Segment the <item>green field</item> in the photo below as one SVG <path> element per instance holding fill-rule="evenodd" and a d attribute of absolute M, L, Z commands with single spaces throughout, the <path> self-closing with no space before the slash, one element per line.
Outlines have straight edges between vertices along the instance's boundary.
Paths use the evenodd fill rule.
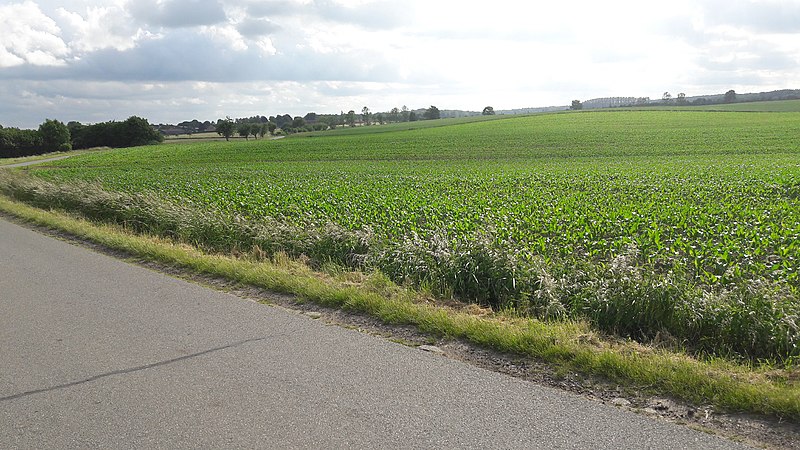
<path fill-rule="evenodd" d="M 624 108 L 631 110 L 665 110 L 688 111 L 713 111 L 736 112 L 800 112 L 800 100 L 782 100 L 778 101 L 738 102 L 740 103 L 721 104 L 690 106 L 680 106 L 674 105 L 666 106 L 656 106 L 644 108 Z"/>
<path fill-rule="evenodd" d="M 753 112 L 800 112 L 800 100 L 785 100 L 781 101 L 770 101 L 748 102 L 691 107 L 696 109 L 705 110 L 730 111 Z"/>
<path fill-rule="evenodd" d="M 357 128 L 265 141 L 170 144 L 78 156 L 30 172 L 45 179 L 63 181 L 97 181 L 106 189 L 127 192 L 154 192 L 160 198 L 223 218 L 231 223 L 265 223 L 289 232 L 252 238 L 263 249 L 310 255 L 316 264 L 334 263 L 366 270 L 380 270 L 396 281 L 422 287 L 435 293 L 547 319 L 583 318 L 605 331 L 644 340 L 669 336 L 681 345 L 705 353 L 778 360 L 799 356 L 800 282 L 800 112 L 600 111 L 531 116 L 426 122 Z M 327 244 L 304 248 L 291 234 L 300 232 Z"/>

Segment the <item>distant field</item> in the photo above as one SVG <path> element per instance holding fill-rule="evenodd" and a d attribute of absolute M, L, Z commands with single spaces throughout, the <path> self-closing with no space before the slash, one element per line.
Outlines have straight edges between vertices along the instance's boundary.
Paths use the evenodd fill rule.
<path fill-rule="evenodd" d="M 225 138 L 215 132 L 207 132 L 205 133 L 197 133 L 165 136 L 165 142 L 168 143 L 173 142 L 186 143 L 194 141 L 225 141 Z M 236 140 L 245 140 L 245 137 L 233 136 L 229 139 Z"/>
<path fill-rule="evenodd" d="M 730 111 L 755 112 L 800 112 L 800 100 L 787 100 L 785 101 L 746 102 L 744 103 L 738 103 L 692 107 L 696 109 L 705 110 Z"/>
<path fill-rule="evenodd" d="M 215 138 L 220 138 L 224 140 L 224 138 L 215 132 L 205 132 L 201 133 L 197 133 L 174 135 L 169 135 L 165 137 L 165 140 L 192 139 Z"/>
<path fill-rule="evenodd" d="M 75 157 L 34 172 L 46 179 L 99 181 L 108 189 L 132 192 L 151 191 L 172 201 L 251 220 L 270 220 L 307 229 L 326 230 L 331 223 L 345 232 L 359 232 L 368 240 L 358 257 L 337 262 L 381 270 L 395 280 L 428 287 L 437 292 L 498 307 L 512 305 L 524 313 L 546 318 L 585 317 L 603 330 L 646 340 L 664 332 L 705 352 L 774 358 L 800 354 L 797 331 L 800 247 L 800 114 L 791 112 L 760 113 L 645 110 L 584 112 L 518 117 L 473 118 L 367 127 L 289 137 L 278 141 L 201 142 L 192 144 L 169 144 Z"/>
<path fill-rule="evenodd" d="M 645 110 L 649 109 L 658 110 L 684 110 L 707 111 L 753 112 L 800 112 L 800 100 L 786 100 L 782 101 L 770 101 L 723 104 L 696 106 L 662 106 L 643 108 L 630 108 L 637 110 Z"/>

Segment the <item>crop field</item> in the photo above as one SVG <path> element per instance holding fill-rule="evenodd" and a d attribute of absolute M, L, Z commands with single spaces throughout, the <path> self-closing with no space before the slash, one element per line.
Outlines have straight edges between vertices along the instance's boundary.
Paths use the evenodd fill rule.
<path fill-rule="evenodd" d="M 800 100 L 785 100 L 781 101 L 770 101 L 748 102 L 714 105 L 692 107 L 690 108 L 723 111 L 762 112 L 800 112 Z"/>
<path fill-rule="evenodd" d="M 366 127 L 266 141 L 171 144 L 76 156 L 29 172 L 55 182 L 91 181 L 108 190 L 132 193 L 151 192 L 168 203 L 213 214 L 232 223 L 263 223 L 310 233 L 336 243 L 311 252 L 292 242 L 292 233 L 276 234 L 257 242 L 262 249 L 308 254 L 316 265 L 337 264 L 359 269 L 381 271 L 395 281 L 430 290 L 434 294 L 513 310 L 545 320 L 582 319 L 607 332 L 646 341 L 666 338 L 697 352 L 754 359 L 786 360 L 800 355 L 800 277 L 800 112 L 602 111 L 445 122 L 435 127 Z"/>
<path fill-rule="evenodd" d="M 782 100 L 778 101 L 767 101 L 745 102 L 722 104 L 702 105 L 696 106 L 692 105 L 686 106 L 671 105 L 667 106 L 655 106 L 644 108 L 625 108 L 632 110 L 666 110 L 689 111 L 713 111 L 736 112 L 800 112 L 800 100 Z"/>

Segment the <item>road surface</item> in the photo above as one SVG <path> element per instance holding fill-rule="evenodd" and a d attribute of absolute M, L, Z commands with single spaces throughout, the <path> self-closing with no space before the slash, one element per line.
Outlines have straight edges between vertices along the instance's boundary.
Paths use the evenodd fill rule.
<path fill-rule="evenodd" d="M 68 158 L 74 155 L 64 155 L 61 156 L 43 159 L 28 161 L 17 163 L 2 165 L 0 165 L 0 168 L 10 168 L 21 167 L 39 164 L 60 160 Z"/>
<path fill-rule="evenodd" d="M 471 366 L 443 357 L 195 285 L 46 236 L 0 219 L 0 448 L 548 448 L 630 449 L 635 448 L 744 448 L 736 443 Z"/>

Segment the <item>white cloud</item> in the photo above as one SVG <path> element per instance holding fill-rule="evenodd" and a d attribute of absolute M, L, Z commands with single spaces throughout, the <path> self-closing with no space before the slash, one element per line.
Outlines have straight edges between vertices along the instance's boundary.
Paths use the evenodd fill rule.
<path fill-rule="evenodd" d="M 794 34 L 800 32 L 800 2 L 780 0 L 705 0 L 700 3 L 703 8 L 706 21 L 710 24 L 727 25 L 757 32 L 780 33 Z"/>
<path fill-rule="evenodd" d="M 88 7 L 85 11 L 85 15 L 59 7 L 56 11 L 64 29 L 72 35 L 69 46 L 77 52 L 90 52 L 102 49 L 111 48 L 119 50 L 126 50 L 134 47 L 139 40 L 154 36 L 131 23 L 131 16 L 119 5 L 106 6 Z"/>
<path fill-rule="evenodd" d="M 227 25 L 223 26 L 211 26 L 202 28 L 202 33 L 208 35 L 222 46 L 227 47 L 235 51 L 243 51 L 248 49 L 248 46 L 244 38 L 233 25 Z"/>
<path fill-rule="evenodd" d="M 12 53 L 4 47 L 0 47 L 0 68 L 16 66 L 21 65 L 25 63 L 24 59 Z"/>
<path fill-rule="evenodd" d="M 277 50 L 274 45 L 271 38 L 267 37 L 262 37 L 255 41 L 255 45 L 260 49 L 263 55 L 272 56 L 277 55 Z"/>
<path fill-rule="evenodd" d="M 21 65 L 26 63 L 36 66 L 52 66 L 65 64 L 64 58 L 69 55 L 69 50 L 66 44 L 60 37 L 61 30 L 54 21 L 43 13 L 37 4 L 31 1 L 27 1 L 23 3 L 14 3 L 0 6 L 0 63 L 0 68 Z"/>

